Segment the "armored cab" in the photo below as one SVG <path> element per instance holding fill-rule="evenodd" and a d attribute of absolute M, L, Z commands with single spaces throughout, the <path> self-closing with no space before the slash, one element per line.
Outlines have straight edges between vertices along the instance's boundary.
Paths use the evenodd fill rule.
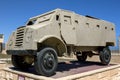
<path fill-rule="evenodd" d="M 30 18 L 27 23 L 23 26 L 17 28 L 11 35 L 8 41 L 7 46 L 7 54 L 12 55 L 12 62 L 14 66 L 22 69 L 29 68 L 34 62 L 35 69 L 37 73 L 46 76 L 50 76 L 54 74 L 57 67 L 58 61 L 58 57 L 66 56 L 70 58 L 72 54 L 75 54 L 79 62 L 80 61 L 85 61 L 87 58 L 87 56 L 91 57 L 94 55 L 99 55 L 100 57 L 101 62 L 106 65 L 107 64 L 109 64 L 111 57 L 111 52 L 109 48 L 109 46 L 115 46 L 116 37 L 115 36 L 115 29 L 114 24 L 97 18 L 89 16 L 82 16 L 70 11 L 59 9 L 55 9 L 57 10 L 54 10 L 38 16 Z"/>

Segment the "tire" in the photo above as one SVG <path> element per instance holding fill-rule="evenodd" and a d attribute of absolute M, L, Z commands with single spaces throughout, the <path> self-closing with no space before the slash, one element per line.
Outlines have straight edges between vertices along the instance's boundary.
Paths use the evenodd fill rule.
<path fill-rule="evenodd" d="M 38 51 L 37 55 L 34 66 L 35 66 L 36 73 L 40 75 L 47 76 L 48 76 L 48 77 L 53 75 L 55 72 L 58 64 L 57 53 L 53 48 L 52 48 L 46 47 L 48 48 L 43 48 L 39 53 Z"/>
<path fill-rule="evenodd" d="M 29 64 L 25 62 L 24 57 L 25 56 L 12 55 L 12 63 L 14 67 L 22 69 L 26 69 L 30 67 L 32 64 Z"/>
<path fill-rule="evenodd" d="M 83 52 L 84 53 L 80 52 L 77 52 L 76 57 L 78 61 L 82 62 L 86 61 L 87 57 L 87 54 Z"/>
<path fill-rule="evenodd" d="M 105 65 L 108 65 L 111 59 L 111 52 L 109 48 L 107 47 L 103 48 L 100 52 L 100 55 L 99 55 L 101 63 Z"/>

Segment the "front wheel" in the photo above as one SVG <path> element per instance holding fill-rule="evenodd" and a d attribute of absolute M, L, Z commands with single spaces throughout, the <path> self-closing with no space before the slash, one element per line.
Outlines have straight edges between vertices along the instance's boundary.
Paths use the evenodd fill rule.
<path fill-rule="evenodd" d="M 46 47 L 48 48 L 43 48 L 39 53 L 38 51 L 37 56 L 35 62 L 35 63 L 34 67 L 35 65 L 35 69 L 38 75 L 39 74 L 45 76 L 50 76 L 54 74 L 56 70 L 58 62 L 57 56 L 57 52 L 52 48 Z"/>
<path fill-rule="evenodd" d="M 100 52 L 100 55 L 99 56 L 102 64 L 107 65 L 108 65 L 111 59 L 111 52 L 109 48 L 107 47 L 103 48 Z"/>

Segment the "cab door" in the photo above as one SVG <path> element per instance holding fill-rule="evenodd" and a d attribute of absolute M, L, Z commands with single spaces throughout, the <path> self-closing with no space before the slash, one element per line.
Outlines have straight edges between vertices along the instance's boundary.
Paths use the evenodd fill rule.
<path fill-rule="evenodd" d="M 73 23 L 74 19 L 74 14 L 69 12 L 62 11 L 61 14 L 61 33 L 62 37 L 67 44 L 76 44 L 76 29 Z"/>

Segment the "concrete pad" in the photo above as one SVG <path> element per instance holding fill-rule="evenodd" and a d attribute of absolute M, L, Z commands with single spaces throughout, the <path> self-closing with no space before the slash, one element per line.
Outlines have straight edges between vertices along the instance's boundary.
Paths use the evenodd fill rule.
<path fill-rule="evenodd" d="M 42 75 L 36 75 L 35 72 L 34 67 L 32 67 L 28 70 L 22 71 L 16 68 L 12 67 L 7 68 L 3 69 L 3 74 L 2 74 L 4 78 L 7 78 L 9 80 L 15 80 L 20 78 L 20 79 L 22 78 L 24 80 L 92 80 L 90 79 L 95 80 L 101 80 L 105 79 L 108 80 L 112 78 L 116 78 L 120 77 L 120 65 L 116 64 L 111 64 L 107 66 L 100 64 L 102 63 L 94 62 L 90 62 L 78 63 L 77 61 L 73 61 L 71 62 L 65 62 L 59 63 L 58 68 L 56 74 L 50 77 L 40 76 Z"/>
<path fill-rule="evenodd" d="M 6 67 L 6 62 L 4 62 L 0 61 L 0 70 Z"/>

